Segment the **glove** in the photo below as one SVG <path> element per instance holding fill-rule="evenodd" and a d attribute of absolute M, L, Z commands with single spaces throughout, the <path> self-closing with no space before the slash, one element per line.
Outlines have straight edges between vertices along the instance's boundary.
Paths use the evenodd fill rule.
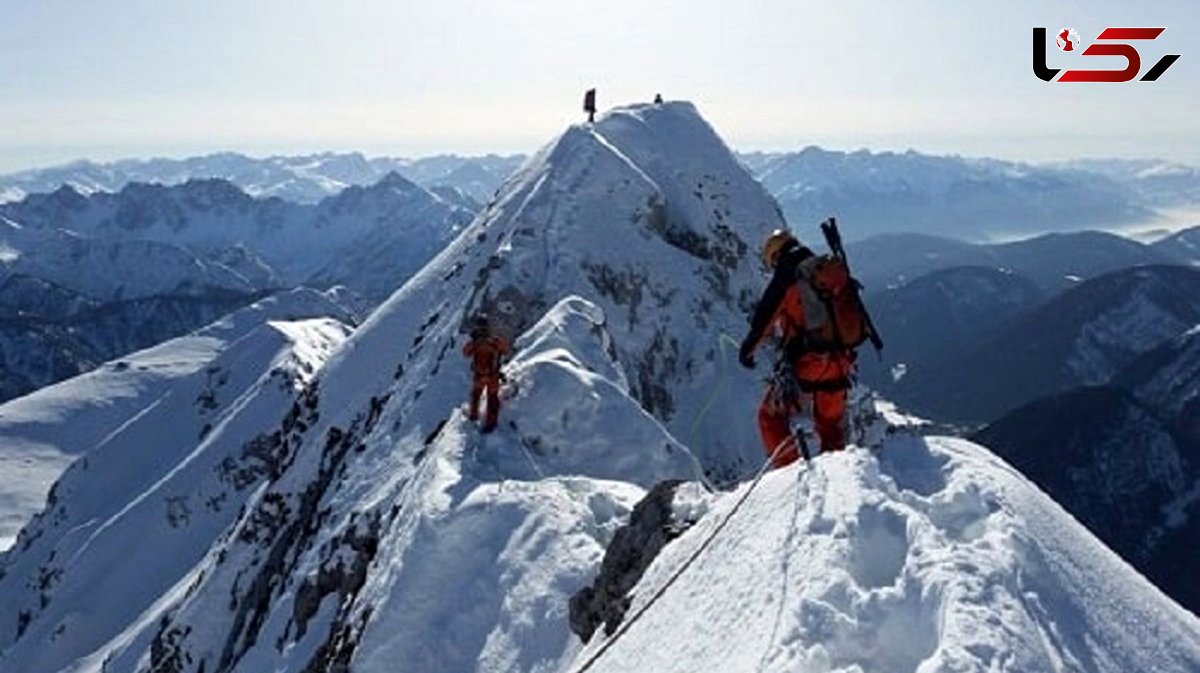
<path fill-rule="evenodd" d="M 754 344 L 747 340 L 742 343 L 739 350 L 738 360 L 741 365 L 748 369 L 754 369 L 755 365 L 754 352 Z"/>

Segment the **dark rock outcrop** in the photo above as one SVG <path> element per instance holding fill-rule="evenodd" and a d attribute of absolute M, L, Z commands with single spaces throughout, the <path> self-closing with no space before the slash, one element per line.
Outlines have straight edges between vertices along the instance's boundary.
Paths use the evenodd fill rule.
<path fill-rule="evenodd" d="M 618 530 L 606 551 L 598 576 L 592 585 L 585 587 L 572 596 L 569 605 L 569 627 L 586 643 L 603 624 L 607 635 L 612 635 L 620 624 L 631 603 L 631 598 L 628 594 L 663 548 L 689 528 L 694 522 L 676 520 L 672 506 L 676 490 L 683 482 L 679 480 L 667 480 L 659 483 L 637 504 L 631 513 L 629 523 Z"/>

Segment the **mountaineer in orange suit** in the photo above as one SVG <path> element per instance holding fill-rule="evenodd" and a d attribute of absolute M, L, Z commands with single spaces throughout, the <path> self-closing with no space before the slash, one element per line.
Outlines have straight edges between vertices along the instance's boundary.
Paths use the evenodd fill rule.
<path fill-rule="evenodd" d="M 470 359 L 473 377 L 467 414 L 469 419 L 473 421 L 478 420 L 480 399 L 486 394 L 485 420 L 481 430 L 486 433 L 494 430 L 497 424 L 500 403 L 499 396 L 499 387 L 504 378 L 501 368 L 502 359 L 509 353 L 509 346 L 503 338 L 492 334 L 486 316 L 478 316 L 473 322 L 469 341 L 462 347 L 463 356 Z"/>
<path fill-rule="evenodd" d="M 750 330 L 739 350 L 739 363 L 748 368 L 754 368 L 754 352 L 774 329 L 782 335 L 782 357 L 758 410 L 758 427 L 765 450 L 776 468 L 797 461 L 799 451 L 807 449 L 798 445 L 789 428 L 790 418 L 801 411 L 805 396 L 811 396 L 814 426 L 824 453 L 845 449 L 844 417 L 854 358 L 853 349 L 842 346 L 837 339 L 821 339 L 821 330 L 814 330 L 811 305 L 806 318 L 803 265 L 815 255 L 788 231 L 776 230 L 765 242 L 762 253 L 763 264 L 774 273 L 752 317 Z"/>

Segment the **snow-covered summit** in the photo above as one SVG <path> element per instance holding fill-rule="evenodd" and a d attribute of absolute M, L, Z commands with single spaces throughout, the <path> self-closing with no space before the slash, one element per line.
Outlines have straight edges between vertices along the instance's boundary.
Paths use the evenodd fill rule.
<path fill-rule="evenodd" d="M 0 590 L 21 598 L 0 603 L 0 672 L 155 673 L 467 671 L 569 673 L 582 648 L 568 628 L 569 597 L 592 580 L 606 548 L 648 487 L 663 480 L 686 480 L 698 495 L 702 476 L 743 477 L 763 463 L 752 423 L 761 381 L 736 368 L 733 349 L 763 282 L 753 250 L 763 235 L 783 224 L 774 205 L 690 104 L 623 107 L 563 133 L 503 186 L 497 199 L 451 245 L 377 309 L 280 413 L 239 411 L 147 490 L 113 488 L 106 521 L 81 544 L 70 533 L 6 556 Z M 915 460 L 904 484 L 889 486 L 874 455 L 860 449 L 820 459 L 805 487 L 815 521 L 812 540 L 793 538 L 793 545 L 822 544 L 830 563 L 857 564 L 856 583 L 881 591 L 860 601 L 845 581 L 842 603 L 828 577 L 809 588 L 830 604 L 827 642 L 846 668 L 855 649 L 882 642 L 915 668 L 929 647 L 929 612 L 892 607 L 914 601 L 953 618 L 1017 609 L 1008 597 L 1061 593 L 1110 615 L 1108 598 L 1085 592 L 1102 581 L 1127 581 L 1146 611 L 1118 596 L 1117 605 L 1175 640 L 1156 661 L 1194 663 L 1198 625 L 1121 564 L 1100 559 L 1096 581 L 1052 568 L 1013 592 L 1005 559 L 1008 530 L 1035 549 L 1055 549 L 1051 534 L 1106 554 L 1065 516 L 1046 529 L 992 484 L 1015 476 L 992 458 L 952 471 L 933 453 L 901 446 Z M 731 625 L 761 630 L 769 616 L 795 602 L 748 603 L 749 590 L 728 580 L 749 568 L 774 567 L 793 557 L 753 542 L 787 534 L 795 471 L 768 476 L 747 517 L 720 544 L 754 557 L 727 554 L 697 565 L 693 591 L 672 596 L 738 615 L 767 615 Z M 466 320 L 482 310 L 514 345 L 499 428 L 481 435 L 462 410 L 471 377 L 461 350 Z M 1044 647 L 1068 663 L 1097 650 L 1122 663 L 1150 663 L 1144 646 L 1078 649 L 1069 637 L 1111 639 L 1112 631 L 1090 625 Z M 1027 661 L 1001 646 L 1023 647 L 1031 627 L 1006 640 L 1005 624 L 1028 625 L 1017 616 L 979 634 L 960 661 Z M 953 592 L 971 582 L 939 584 L 946 556 L 984 563 L 965 576 L 998 579 L 973 597 Z M 125 567 L 101 584 L 118 543 L 141 564 L 133 608 L 113 598 L 133 580 Z M 664 652 L 705 634 L 717 648 L 728 633 L 661 631 L 652 634 Z M 709 498 L 695 533 L 707 530 L 736 494 Z M 772 658 L 775 667 L 816 656 L 807 648 Z M 912 557 L 914 583 L 887 595 Z M 667 547 L 664 565 L 695 541 L 692 534 Z M 688 670 L 714 670 L 717 656 Z M 754 641 L 763 635 L 735 630 L 732 636 Z M 169 503 L 184 496 L 187 516 Z M 646 668 L 627 660 L 620 671 Z M 55 505 L 74 510 L 66 496 Z"/>
<path fill-rule="evenodd" d="M 436 260 L 424 273 L 449 266 L 481 245 L 495 247 L 482 271 L 476 271 L 467 311 L 486 311 L 511 333 L 519 333 L 562 296 L 576 293 L 598 303 L 607 315 L 634 394 L 642 405 L 691 445 L 709 468 L 737 465 L 758 455 L 753 434 L 700 412 L 715 405 L 751 413 L 754 382 L 731 374 L 727 342 L 741 338 L 748 312 L 764 281 L 754 250 L 770 230 L 785 226 L 774 202 L 750 176 L 690 103 L 620 107 L 602 116 L 595 125 L 574 126 L 538 154 L 507 183 L 497 201 L 449 253 Z"/>

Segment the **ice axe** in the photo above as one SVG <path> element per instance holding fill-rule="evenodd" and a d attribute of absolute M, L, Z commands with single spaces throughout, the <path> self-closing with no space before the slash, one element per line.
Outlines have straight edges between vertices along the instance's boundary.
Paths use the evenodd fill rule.
<path fill-rule="evenodd" d="M 854 277 L 843 246 L 840 232 L 837 227 L 836 218 L 830 217 L 819 225 L 831 253 L 842 262 L 851 278 L 855 290 L 854 295 L 866 324 L 868 338 L 880 358 L 884 344 L 861 297 L 862 284 Z"/>

